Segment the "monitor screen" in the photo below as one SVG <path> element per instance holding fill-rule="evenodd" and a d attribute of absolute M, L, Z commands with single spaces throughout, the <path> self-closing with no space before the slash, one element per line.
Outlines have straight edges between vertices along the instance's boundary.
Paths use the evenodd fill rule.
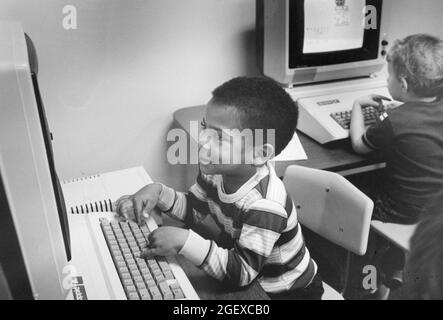
<path fill-rule="evenodd" d="M 366 4 L 365 0 L 340 1 L 330 0 L 311 0 L 305 2 L 304 15 L 305 24 L 304 29 L 304 33 L 303 54 L 321 53 L 326 52 L 349 50 L 362 48 L 364 37 L 364 23 L 365 15 L 364 8 Z"/>
<path fill-rule="evenodd" d="M 378 58 L 382 0 L 289 0 L 289 68 L 294 69 L 308 67 L 314 67 L 370 60 Z M 368 8 L 374 8 L 371 12 L 374 17 L 369 27 L 367 21 Z"/>

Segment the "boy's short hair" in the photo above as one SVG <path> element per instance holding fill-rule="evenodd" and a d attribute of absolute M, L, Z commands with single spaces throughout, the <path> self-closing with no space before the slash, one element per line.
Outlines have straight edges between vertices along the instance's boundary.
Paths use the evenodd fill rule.
<path fill-rule="evenodd" d="M 238 129 L 275 129 L 275 155 L 278 155 L 287 145 L 293 137 L 297 125 L 298 115 L 298 109 L 296 104 L 290 96 L 284 89 L 273 80 L 265 77 L 238 77 L 228 81 L 215 89 L 212 93 L 213 96 L 212 100 L 213 104 L 233 107 L 237 110 L 242 128 Z M 263 137 L 266 138 L 266 132 Z"/>
<path fill-rule="evenodd" d="M 436 37 L 425 34 L 416 34 L 397 41 L 388 54 L 388 62 L 392 63 L 393 68 L 395 75 L 398 79 L 405 78 L 412 92 L 421 97 L 441 97 L 443 94 L 443 41 Z"/>

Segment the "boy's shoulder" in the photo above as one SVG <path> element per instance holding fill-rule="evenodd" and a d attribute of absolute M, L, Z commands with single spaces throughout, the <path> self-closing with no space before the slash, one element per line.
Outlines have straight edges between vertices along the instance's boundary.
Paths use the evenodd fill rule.
<path fill-rule="evenodd" d="M 443 102 L 440 101 L 435 103 L 417 102 L 407 102 L 395 108 L 391 109 L 387 111 L 389 121 L 393 127 L 400 127 L 404 125 L 409 126 L 414 124 L 418 125 L 426 120 L 430 118 L 439 121 L 443 121 Z"/>
<path fill-rule="evenodd" d="M 292 200 L 287 192 L 282 180 L 276 176 L 274 172 L 270 172 L 270 174 L 263 178 L 257 185 L 253 191 L 260 194 L 260 196 L 255 198 L 255 201 L 251 201 L 247 207 L 248 210 L 255 209 L 253 210 L 268 211 L 277 214 L 286 218 L 289 214 L 287 211 L 288 203 L 292 204 Z"/>

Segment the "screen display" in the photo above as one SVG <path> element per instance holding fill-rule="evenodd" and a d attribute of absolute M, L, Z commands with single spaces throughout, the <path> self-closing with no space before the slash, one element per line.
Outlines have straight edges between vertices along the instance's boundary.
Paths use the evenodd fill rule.
<path fill-rule="evenodd" d="M 303 54 L 310 54 L 339 51 L 358 49 L 363 48 L 364 38 L 365 10 L 366 0 L 310 0 L 305 2 L 304 11 L 304 20 L 305 24 L 303 50 Z"/>

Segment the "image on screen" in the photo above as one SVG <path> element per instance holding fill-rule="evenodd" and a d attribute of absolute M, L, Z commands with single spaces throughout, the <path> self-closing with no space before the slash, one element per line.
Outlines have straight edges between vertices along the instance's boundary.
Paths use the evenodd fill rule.
<path fill-rule="evenodd" d="M 364 39 L 364 32 L 365 10 L 366 0 L 306 0 L 304 12 L 305 23 L 303 51 L 304 54 L 310 54 L 358 49 L 362 48 Z"/>

